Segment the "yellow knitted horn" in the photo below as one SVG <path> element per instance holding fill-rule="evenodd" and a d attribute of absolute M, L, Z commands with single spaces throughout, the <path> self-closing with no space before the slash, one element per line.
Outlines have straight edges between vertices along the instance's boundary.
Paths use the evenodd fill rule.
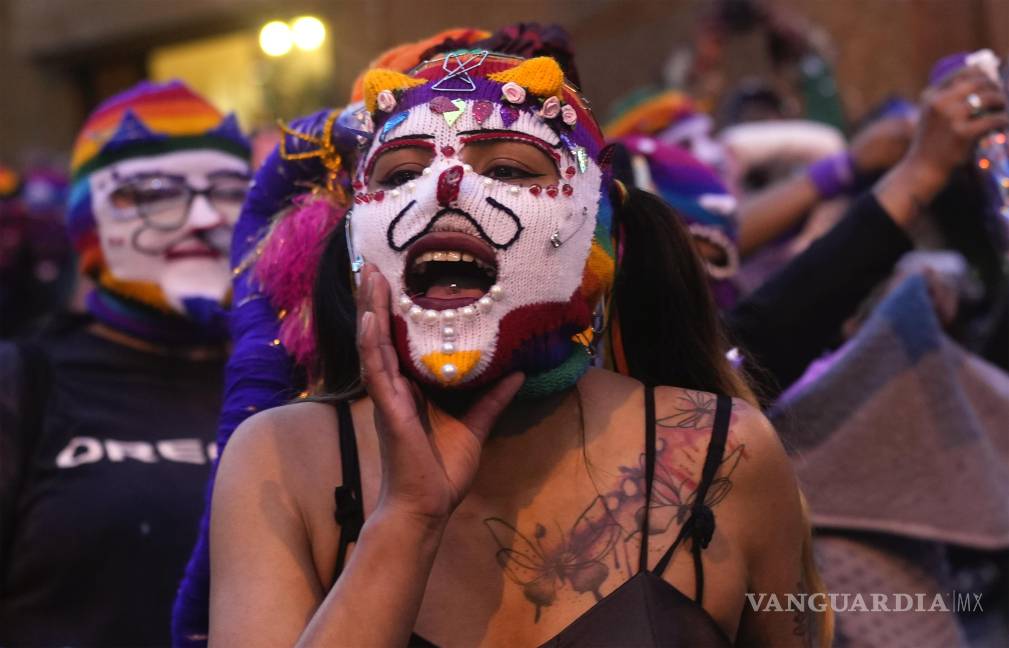
<path fill-rule="evenodd" d="M 503 84 L 513 82 L 521 86 L 534 95 L 541 97 L 559 96 L 564 83 L 564 74 L 557 62 L 551 57 L 537 57 L 528 60 L 517 66 L 508 70 L 489 75 L 489 79 Z"/>
<path fill-rule="evenodd" d="M 367 72 L 364 76 L 362 84 L 363 85 L 365 106 L 369 112 L 375 112 L 377 105 L 377 96 L 383 91 L 404 90 L 426 84 L 426 80 L 413 78 L 399 72 L 386 69 L 374 69 Z"/>

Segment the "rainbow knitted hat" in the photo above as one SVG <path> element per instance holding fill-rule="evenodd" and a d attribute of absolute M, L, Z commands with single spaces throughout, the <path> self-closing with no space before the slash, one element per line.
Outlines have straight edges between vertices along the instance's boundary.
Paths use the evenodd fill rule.
<path fill-rule="evenodd" d="M 87 119 L 74 144 L 71 161 L 71 188 L 67 213 L 70 236 L 79 254 L 82 272 L 95 275 L 103 265 L 91 203 L 89 177 L 92 172 L 127 158 L 158 155 L 182 150 L 214 149 L 248 160 L 251 146 L 241 131 L 234 114 L 224 115 L 179 80 L 162 83 L 143 82 L 103 102 Z"/>
<path fill-rule="evenodd" d="M 605 126 L 604 130 L 608 138 L 618 138 L 630 135 L 650 135 L 654 136 L 684 120 L 698 115 L 699 111 L 692 99 L 683 93 L 673 90 L 656 93 L 651 89 L 643 89 L 634 93 L 619 103 L 615 111 L 616 116 Z"/>

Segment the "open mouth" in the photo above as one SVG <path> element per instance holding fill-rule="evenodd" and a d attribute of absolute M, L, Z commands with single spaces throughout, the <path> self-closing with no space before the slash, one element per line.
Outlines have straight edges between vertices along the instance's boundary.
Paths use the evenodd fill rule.
<path fill-rule="evenodd" d="M 494 251 L 488 244 L 476 237 L 458 232 L 433 232 L 423 236 L 411 245 L 407 253 L 404 276 L 406 292 L 413 303 L 425 309 L 440 310 L 461 308 L 472 304 L 488 293 L 496 281 L 498 269 Z"/>

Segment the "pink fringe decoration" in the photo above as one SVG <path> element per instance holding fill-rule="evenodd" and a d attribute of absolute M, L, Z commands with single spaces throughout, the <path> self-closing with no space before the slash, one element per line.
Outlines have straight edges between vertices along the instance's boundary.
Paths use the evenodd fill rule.
<path fill-rule="evenodd" d="M 336 206 L 324 198 L 307 195 L 295 199 L 293 211 L 280 215 L 267 237 L 254 269 L 255 276 L 282 319 L 279 331 L 279 340 L 299 365 L 312 369 L 315 351 L 312 321 L 312 292 L 324 243 L 330 232 L 342 223 L 346 210 Z"/>

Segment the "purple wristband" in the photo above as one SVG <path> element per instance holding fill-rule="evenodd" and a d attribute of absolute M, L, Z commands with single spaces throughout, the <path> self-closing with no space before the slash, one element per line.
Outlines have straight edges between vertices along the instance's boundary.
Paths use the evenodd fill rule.
<path fill-rule="evenodd" d="M 848 190 L 854 185 L 855 177 L 854 163 L 849 153 L 845 151 L 840 153 L 824 158 L 810 165 L 807 170 L 808 176 L 815 186 L 822 199 L 830 199 Z"/>

